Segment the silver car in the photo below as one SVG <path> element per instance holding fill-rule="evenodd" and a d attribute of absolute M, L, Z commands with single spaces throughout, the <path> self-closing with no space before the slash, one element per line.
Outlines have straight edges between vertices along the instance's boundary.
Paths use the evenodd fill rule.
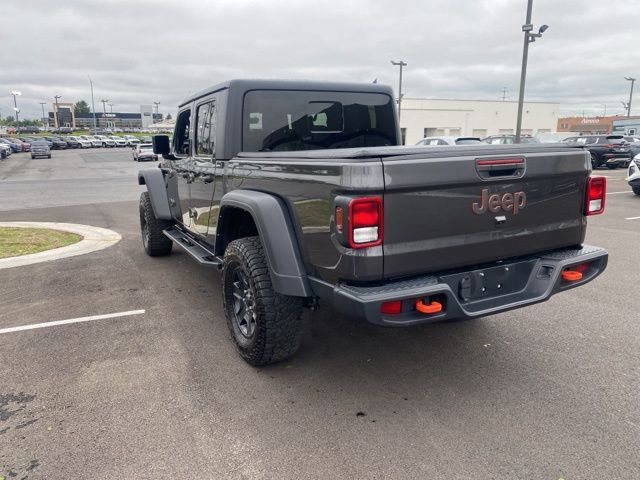
<path fill-rule="evenodd" d="M 435 136 L 431 137 L 426 137 L 415 144 L 417 145 L 428 146 L 451 145 L 469 145 L 478 144 L 482 143 L 480 138 L 476 137 L 466 136 Z"/>
<path fill-rule="evenodd" d="M 47 158 L 51 158 L 51 151 L 49 145 L 43 140 L 32 142 L 31 147 L 31 158 L 34 159 L 38 157 L 46 156 Z"/>

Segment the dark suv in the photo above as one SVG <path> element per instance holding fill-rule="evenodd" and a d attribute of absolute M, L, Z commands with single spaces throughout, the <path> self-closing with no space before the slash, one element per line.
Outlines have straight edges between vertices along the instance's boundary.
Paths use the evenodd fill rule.
<path fill-rule="evenodd" d="M 630 148 L 629 143 L 625 140 L 623 135 L 584 135 L 586 136 L 570 137 L 564 140 L 566 144 L 573 146 L 585 146 L 589 151 L 591 155 L 591 162 L 594 169 L 602 166 L 606 166 L 611 169 L 628 166 L 630 159 Z"/>

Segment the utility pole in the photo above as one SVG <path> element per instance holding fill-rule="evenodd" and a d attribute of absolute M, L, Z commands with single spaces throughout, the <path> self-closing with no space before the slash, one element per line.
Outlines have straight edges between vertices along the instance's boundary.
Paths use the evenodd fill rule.
<path fill-rule="evenodd" d="M 14 103 L 14 110 L 15 114 L 16 124 L 18 124 L 19 120 L 19 110 L 17 106 L 16 96 L 20 96 L 23 94 L 19 91 L 13 91 L 12 90 L 11 95 L 13 95 Z"/>
<path fill-rule="evenodd" d="M 56 95 L 55 97 L 54 95 L 55 103 L 55 113 L 54 117 L 55 121 L 55 128 L 60 128 L 59 121 L 59 116 L 58 99 L 62 97 L 60 95 Z"/>
<path fill-rule="evenodd" d="M 528 0 L 526 18 L 525 24 L 521 27 L 524 34 L 524 40 L 520 82 L 518 106 L 516 133 L 516 143 L 520 143 L 522 122 L 522 116 L 527 66 L 529 43 L 535 42 L 536 38 L 540 38 L 544 32 L 548 29 L 548 25 L 543 25 L 539 28 L 538 33 L 531 33 L 533 30 L 533 25 L 531 24 L 532 6 L 533 0 Z"/>
<path fill-rule="evenodd" d="M 112 103 L 107 104 L 110 106 L 110 113 L 113 113 L 113 108 L 114 104 Z"/>
<path fill-rule="evenodd" d="M 506 101 L 507 93 L 507 88 L 505 87 L 503 87 L 502 96 L 502 100 L 503 102 Z"/>
<path fill-rule="evenodd" d="M 44 128 L 45 126 L 45 122 L 46 118 L 45 115 L 45 111 L 44 106 L 45 106 L 47 102 L 38 102 L 41 104 L 42 108 L 42 124 Z M 48 120 L 47 118 L 46 127 L 47 128 L 49 127 Z"/>
<path fill-rule="evenodd" d="M 395 66 L 399 66 L 399 77 L 398 100 L 398 120 L 400 121 L 401 114 L 402 92 L 402 80 L 403 68 L 408 64 L 401 60 L 399 61 L 395 61 L 391 60 L 391 64 Z"/>
<path fill-rule="evenodd" d="M 626 80 L 631 82 L 629 100 L 627 104 L 627 115 L 628 119 L 630 117 L 632 102 L 634 84 L 636 80 L 636 78 L 628 77 L 624 77 L 625 79 Z"/>
<path fill-rule="evenodd" d="M 110 101 L 107 99 L 102 99 L 101 101 L 103 104 L 103 114 L 107 115 L 106 114 L 106 104 Z"/>
<path fill-rule="evenodd" d="M 93 86 L 92 81 L 90 76 L 88 76 L 90 82 L 91 92 L 92 106 L 93 120 L 93 124 L 95 130 L 97 128 L 96 119 L 95 109 L 94 98 Z"/>

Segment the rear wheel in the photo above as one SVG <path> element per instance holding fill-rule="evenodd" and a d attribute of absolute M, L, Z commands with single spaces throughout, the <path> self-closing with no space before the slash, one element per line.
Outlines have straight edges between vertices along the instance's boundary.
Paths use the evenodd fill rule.
<path fill-rule="evenodd" d="M 162 256 L 167 255 L 172 251 L 173 241 L 164 235 L 163 230 L 172 226 L 172 221 L 158 220 L 155 216 L 152 206 L 149 194 L 148 192 L 142 192 L 140 200 L 140 221 L 143 245 L 146 253 L 150 256 Z"/>
<path fill-rule="evenodd" d="M 236 348 L 243 359 L 250 364 L 256 366 L 269 364 L 284 360 L 294 354 L 298 349 L 303 332 L 302 313 L 302 298 L 284 295 L 274 292 L 260 237 L 249 237 L 236 240 L 230 243 L 225 251 L 222 279 L 224 308 L 228 326 Z"/>
<path fill-rule="evenodd" d="M 640 186 L 634 186 L 633 188 L 632 186 L 633 193 L 636 195 L 640 196 Z"/>
<path fill-rule="evenodd" d="M 618 165 L 616 164 L 607 164 L 607 166 L 608 168 L 614 170 L 612 169 L 617 169 L 618 167 Z"/>

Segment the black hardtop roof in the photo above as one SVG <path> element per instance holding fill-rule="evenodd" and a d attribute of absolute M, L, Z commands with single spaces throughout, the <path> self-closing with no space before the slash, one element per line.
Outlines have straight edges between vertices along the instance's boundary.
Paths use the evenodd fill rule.
<path fill-rule="evenodd" d="M 229 89 L 245 91 L 256 90 L 302 90 L 325 91 L 351 91 L 365 93 L 383 93 L 393 95 L 392 90 L 390 86 L 379 84 L 365 83 L 333 82 L 298 80 L 260 79 L 233 79 L 213 86 L 200 91 L 190 96 L 178 105 L 180 108 L 193 101 L 217 91 L 225 89 Z"/>

